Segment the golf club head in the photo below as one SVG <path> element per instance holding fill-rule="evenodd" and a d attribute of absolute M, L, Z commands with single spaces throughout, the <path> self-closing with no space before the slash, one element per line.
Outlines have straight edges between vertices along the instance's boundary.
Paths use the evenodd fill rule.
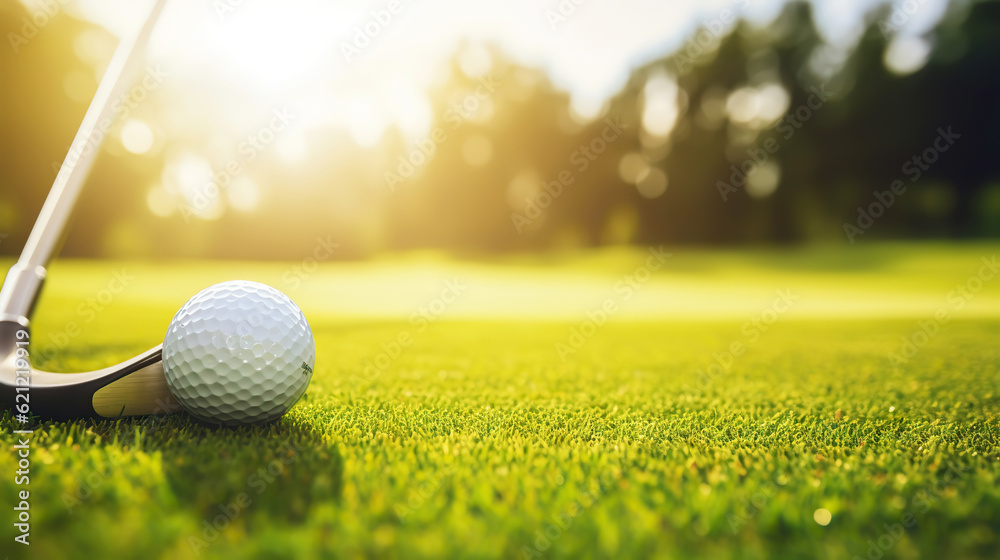
<path fill-rule="evenodd" d="M 63 419 L 82 417 L 114 418 L 128 416 L 172 413 L 180 410 L 180 406 L 170 393 L 162 370 L 161 349 L 159 345 L 125 362 L 103 369 L 84 373 L 62 374 L 42 371 L 30 366 L 30 330 L 22 323 L 15 321 L 0 321 L 0 396 L 6 408 L 26 403 L 31 413 L 44 418 Z M 18 348 L 26 350 L 19 354 Z"/>

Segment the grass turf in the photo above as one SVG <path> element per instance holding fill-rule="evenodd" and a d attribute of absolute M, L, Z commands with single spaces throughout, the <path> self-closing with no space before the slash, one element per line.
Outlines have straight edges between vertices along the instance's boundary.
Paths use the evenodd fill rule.
<path fill-rule="evenodd" d="M 307 294 L 303 304 L 317 340 L 317 366 L 311 386 L 301 402 L 277 424 L 232 430 L 200 425 L 185 415 L 101 421 L 44 422 L 31 438 L 31 547 L 13 545 L 14 526 L 0 523 L 2 550 L 13 558 L 316 557 L 623 558 L 992 558 L 1000 547 L 1000 379 L 997 375 L 1000 320 L 987 309 L 965 317 L 959 309 L 908 363 L 893 368 L 888 357 L 934 313 L 909 317 L 824 320 L 822 316 L 788 313 L 754 340 L 743 326 L 751 317 L 718 316 L 712 320 L 633 320 L 623 310 L 562 361 L 558 350 L 600 299 L 581 305 L 578 319 L 533 320 L 449 318 L 447 312 L 424 329 L 407 319 L 350 317 L 311 312 Z M 191 284 L 208 285 L 234 264 L 206 273 L 203 266 L 125 264 L 137 271 L 132 294 L 117 297 L 58 352 L 48 352 L 68 321 L 87 322 L 74 303 L 98 292 L 118 263 L 68 263 L 54 273 L 36 322 L 37 366 L 67 371 L 105 366 L 156 343 Z M 930 271 L 901 288 L 929 309 L 948 308 L 946 290 L 970 276 L 965 266 L 932 266 L 954 258 L 975 270 L 978 256 L 995 250 L 916 247 L 912 259 L 893 268 L 860 249 L 858 258 L 792 283 L 808 295 L 812 286 L 836 285 L 842 269 L 868 276 L 853 283 L 893 286 L 891 276 L 924 261 Z M 686 268 L 689 278 L 711 281 L 716 269 L 691 263 L 719 263 L 725 277 L 744 264 L 758 271 L 739 279 L 778 288 L 804 265 L 796 255 L 750 254 L 741 266 L 704 254 L 677 260 L 643 289 L 648 292 Z M 505 262 L 502 271 L 572 270 L 583 282 L 589 271 L 631 270 L 643 255 L 614 252 L 555 265 Z M 12 421 L 5 412 L 0 458 L 2 504 L 15 503 Z M 240 276 L 279 281 L 287 266 L 241 265 Z M 404 332 L 413 343 L 390 358 L 386 349 Z M 352 265 L 328 265 L 329 274 L 353 275 Z M 975 301 L 991 301 L 998 289 L 987 285 Z M 735 341 L 746 349 L 740 357 L 725 356 Z M 143 296 L 144 277 L 160 283 Z M 306 280 L 322 292 L 322 274 Z M 614 295 L 615 271 L 604 289 Z M 368 362 L 388 365 L 363 373 Z M 698 376 L 722 361 L 711 377 Z"/>

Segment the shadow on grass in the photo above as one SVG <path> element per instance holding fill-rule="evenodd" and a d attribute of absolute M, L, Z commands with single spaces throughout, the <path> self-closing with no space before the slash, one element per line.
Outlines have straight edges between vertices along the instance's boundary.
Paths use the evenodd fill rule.
<path fill-rule="evenodd" d="M 342 482 L 342 462 L 335 445 L 314 428 L 286 418 L 262 425 L 250 425 L 231 428 L 204 423 L 184 413 L 170 415 L 127 418 L 118 420 L 80 420 L 75 423 L 98 437 L 106 446 L 119 447 L 123 454 L 141 454 L 158 459 L 168 488 L 150 488 L 151 497 L 166 506 L 200 516 L 210 522 L 221 514 L 229 518 L 242 517 L 246 530 L 251 531 L 255 522 L 297 524 L 304 521 L 313 503 L 339 502 Z"/>
<path fill-rule="evenodd" d="M 199 423 L 185 413 L 170 415 L 101 420 L 46 421 L 35 425 L 31 438 L 32 558 L 153 557 L 171 549 L 176 557 L 226 557 L 245 546 L 289 548 L 314 516 L 331 515 L 339 508 L 342 482 L 342 461 L 335 442 L 301 419 L 285 417 L 269 424 L 228 428 Z M 0 448 L 16 443 L 10 411 L 0 413 L 0 425 L 5 431 Z M 14 535 L 13 525 L 0 530 L 0 536 L 10 542 Z M 14 485 L 0 485 L 0 493 L 13 499 Z M 65 541 L 74 543 L 71 549 L 59 548 Z"/>

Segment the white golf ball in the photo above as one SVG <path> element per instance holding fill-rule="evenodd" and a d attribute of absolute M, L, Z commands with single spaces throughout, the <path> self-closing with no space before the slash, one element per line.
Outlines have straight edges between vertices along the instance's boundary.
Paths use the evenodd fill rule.
<path fill-rule="evenodd" d="M 305 391 L 312 376 L 315 356 L 315 344 L 309 324 L 298 306 L 281 292 L 267 285 L 249 281 L 228 281 L 210 287 L 193 296 L 176 314 L 169 325 L 162 349 L 163 367 L 169 390 L 185 410 L 196 417 L 209 422 L 229 425 L 269 421 L 279 417 L 289 410 Z"/>

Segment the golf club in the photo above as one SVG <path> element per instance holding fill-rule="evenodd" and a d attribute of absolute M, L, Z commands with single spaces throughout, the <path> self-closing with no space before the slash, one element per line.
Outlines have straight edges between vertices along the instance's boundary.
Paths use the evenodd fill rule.
<path fill-rule="evenodd" d="M 67 374 L 49 373 L 30 367 L 30 353 L 24 350 L 26 341 L 30 342 L 30 319 L 46 276 L 46 267 L 57 251 L 83 183 L 92 165 L 104 134 L 92 136 L 93 132 L 114 118 L 113 102 L 130 83 L 131 78 L 143 58 L 149 38 L 166 0 L 156 0 L 145 21 L 135 36 L 121 40 L 71 145 L 79 157 L 72 161 L 69 153 L 60 169 L 18 260 L 11 268 L 0 291 L 0 395 L 6 408 L 13 407 L 17 395 L 30 388 L 30 411 L 44 417 L 64 418 L 84 416 L 114 417 L 174 412 L 181 408 L 168 390 L 163 372 L 160 345 L 123 363 L 93 372 Z M 90 150 L 81 150 L 89 142 Z"/>

